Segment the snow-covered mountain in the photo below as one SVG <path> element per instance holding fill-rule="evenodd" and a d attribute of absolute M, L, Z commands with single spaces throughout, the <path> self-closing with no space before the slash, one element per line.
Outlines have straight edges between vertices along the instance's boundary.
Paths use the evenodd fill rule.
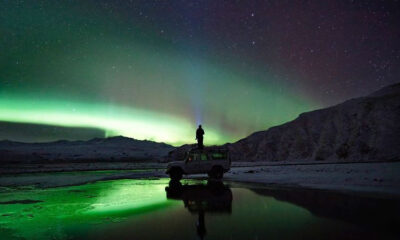
<path fill-rule="evenodd" d="M 158 143 L 150 141 L 145 141 L 137 140 L 119 136 L 121 137 L 101 138 L 97 138 L 86 141 L 60 141 L 44 143 L 26 143 L 7 141 L 0 141 L 0 162 L 22 162 L 26 163 L 30 162 L 34 163 L 39 162 L 90 162 L 123 161 L 151 161 L 160 160 L 170 152 L 175 147 L 162 143 Z"/>
<path fill-rule="evenodd" d="M 227 146 L 231 152 L 232 159 L 236 161 L 341 161 L 393 161 L 400 160 L 400 83 L 384 88 L 365 97 L 353 99 L 332 107 L 300 114 L 298 118 L 285 124 L 271 128 L 265 131 L 256 132 L 247 137 Z"/>

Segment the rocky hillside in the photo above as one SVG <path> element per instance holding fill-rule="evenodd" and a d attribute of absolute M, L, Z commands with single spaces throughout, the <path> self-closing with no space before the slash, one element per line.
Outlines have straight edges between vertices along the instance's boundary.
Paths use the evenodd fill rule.
<path fill-rule="evenodd" d="M 400 160 L 400 84 L 395 84 L 382 89 L 368 96 L 349 100 L 341 104 L 331 107 L 301 114 L 297 119 L 282 125 L 271 128 L 265 131 L 256 132 L 245 138 L 227 146 L 230 150 L 233 160 L 238 161 L 393 161 Z"/>
<path fill-rule="evenodd" d="M 95 162 L 126 161 L 157 161 L 163 159 L 175 147 L 162 143 L 158 143 L 150 141 L 144 141 L 123 137 L 114 137 L 110 138 L 97 138 L 87 141 L 60 141 L 45 143 L 24 143 L 8 141 L 0 141 L 0 162 L 12 162 L 35 163 L 39 162 L 43 163 L 54 162 Z"/>

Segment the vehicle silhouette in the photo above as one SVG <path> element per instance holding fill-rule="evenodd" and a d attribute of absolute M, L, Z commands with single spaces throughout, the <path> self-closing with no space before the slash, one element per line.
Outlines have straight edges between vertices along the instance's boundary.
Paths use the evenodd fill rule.
<path fill-rule="evenodd" d="M 207 174 L 212 179 L 221 179 L 224 173 L 230 170 L 231 162 L 229 153 L 228 149 L 221 147 L 208 147 L 203 149 L 199 149 L 195 148 L 190 150 L 185 156 L 184 161 L 176 161 L 170 162 L 167 166 L 166 172 L 172 180 L 180 180 L 183 174 L 187 175 L 192 174 Z"/>
<path fill-rule="evenodd" d="M 178 180 L 171 180 L 168 187 L 165 188 L 167 197 L 169 199 L 182 200 L 186 209 L 193 214 L 198 214 L 198 220 L 196 225 L 197 235 L 203 240 L 207 232 L 205 222 L 205 214 L 208 213 L 231 214 L 232 210 L 232 199 L 233 201 L 232 193 L 229 187 L 224 184 L 220 181 L 208 181 L 207 184 L 183 185 Z"/>

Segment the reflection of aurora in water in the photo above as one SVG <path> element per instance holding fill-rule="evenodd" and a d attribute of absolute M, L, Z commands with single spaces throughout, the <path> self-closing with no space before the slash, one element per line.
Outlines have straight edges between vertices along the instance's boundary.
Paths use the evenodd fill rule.
<path fill-rule="evenodd" d="M 97 196 L 95 202 L 91 205 L 89 210 L 84 213 L 85 215 L 108 216 L 116 216 L 131 215 L 140 212 L 144 212 L 154 210 L 158 208 L 163 208 L 171 204 L 171 202 L 167 201 L 165 197 L 165 185 L 166 180 L 135 180 L 133 184 L 131 180 L 119 181 L 110 182 L 108 188 Z"/>
<path fill-rule="evenodd" d="M 164 188 L 167 183 L 167 180 L 119 180 L 115 181 L 99 182 L 78 186 L 64 187 L 45 189 L 26 188 L 24 189 L 11 191 L 6 189 L 2 189 L 0 196 L 1 201 L 32 199 L 42 201 L 42 202 L 31 204 L 0 204 L 0 231 L 2 238 L 6 239 L 12 236 L 33 239 L 42 239 L 46 238 L 59 239 L 67 238 L 66 231 L 70 228 L 84 229 L 85 228 L 90 229 L 90 225 L 95 223 L 120 221 L 129 216 L 131 217 L 138 214 L 144 214 L 177 205 L 177 202 L 167 200 L 165 194 Z"/>
<path fill-rule="evenodd" d="M 77 186 L 37 189 L 33 187 L 22 187 L 18 189 L 4 188 L 0 189 L 0 224 L 0 233 L 1 239 L 17 239 L 21 238 L 36 239 L 185 239 L 193 239 L 196 235 L 196 224 L 198 216 L 185 208 L 182 200 L 168 200 L 164 189 L 168 184 L 168 178 L 159 180 L 124 180 L 104 181 Z M 317 217 L 304 208 L 267 196 L 260 195 L 248 189 L 240 187 L 232 187 L 232 210 L 229 214 L 213 212 L 205 212 L 206 239 L 253 239 L 257 237 L 264 239 L 276 238 L 285 239 L 296 239 L 300 236 L 306 239 L 322 239 L 329 235 L 335 239 L 342 239 L 351 236 L 362 236 L 374 239 L 381 239 L 376 229 L 359 226 L 343 221 Z M 27 200 L 27 199 L 44 201 L 30 204 L 3 204 L 15 200 Z M 205 181 L 188 180 L 183 184 L 205 184 Z M 387 239 L 391 239 L 392 235 L 386 234 Z M 214 196 L 208 200 L 214 201 Z M 259 185 L 257 190 L 262 191 Z"/>

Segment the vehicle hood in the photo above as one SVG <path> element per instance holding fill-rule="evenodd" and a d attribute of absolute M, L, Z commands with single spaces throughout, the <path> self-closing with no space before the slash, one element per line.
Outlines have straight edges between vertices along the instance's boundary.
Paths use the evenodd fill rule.
<path fill-rule="evenodd" d="M 183 166 L 184 164 L 184 162 L 182 161 L 174 161 L 169 163 L 168 162 L 167 168 L 169 168 L 175 166 Z"/>

